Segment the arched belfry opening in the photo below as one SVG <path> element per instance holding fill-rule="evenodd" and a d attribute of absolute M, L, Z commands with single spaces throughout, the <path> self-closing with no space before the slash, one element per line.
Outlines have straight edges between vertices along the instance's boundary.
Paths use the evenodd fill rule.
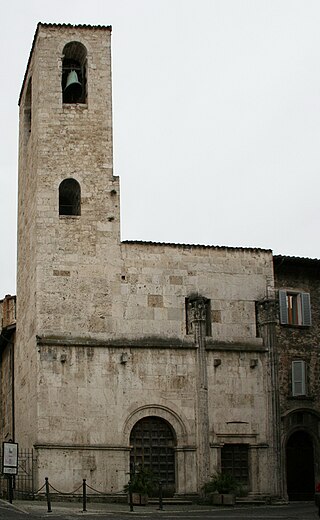
<path fill-rule="evenodd" d="M 130 457 L 130 467 L 136 469 L 141 466 L 150 471 L 156 484 L 155 489 L 155 496 L 157 493 L 157 483 L 160 479 L 163 484 L 163 490 L 166 496 L 172 496 L 175 492 L 175 456 L 176 436 L 174 431 L 170 424 L 165 420 L 159 417 L 153 416 L 149 416 L 141 419 L 136 423 L 132 429 L 130 436 L 130 444 L 131 448 Z"/>
<path fill-rule="evenodd" d="M 87 78 L 87 74 L 86 70 L 87 66 L 87 51 L 84 45 L 79 42 L 73 41 L 66 44 L 63 50 L 62 73 L 62 93 L 63 103 L 87 103 L 87 88 L 86 84 Z"/>
<path fill-rule="evenodd" d="M 80 184 L 75 179 L 69 178 L 62 181 L 59 187 L 59 216 L 80 216 L 81 212 L 81 191 Z"/>

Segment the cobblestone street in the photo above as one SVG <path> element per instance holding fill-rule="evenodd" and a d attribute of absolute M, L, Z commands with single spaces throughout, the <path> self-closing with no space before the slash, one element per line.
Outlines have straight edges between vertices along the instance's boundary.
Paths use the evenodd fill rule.
<path fill-rule="evenodd" d="M 89 504 L 87 512 L 83 512 L 80 503 L 52 503 L 52 512 L 48 514 L 45 502 L 31 501 L 17 501 L 12 505 L 0 500 L 0 520 L 16 520 L 44 518 L 69 520 L 82 517 L 91 520 L 99 518 L 105 519 L 114 518 L 118 519 L 139 518 L 147 520 L 158 518 L 163 520 L 176 518 L 190 520 L 204 519 L 209 518 L 222 520 L 226 519 L 283 520 L 297 519 L 302 520 L 315 520 L 319 518 L 317 509 L 313 502 L 294 502 L 287 505 L 275 506 L 243 507 L 221 508 L 215 508 L 208 506 L 167 506 L 163 511 L 159 511 L 155 506 L 135 507 L 134 512 L 130 512 L 126 504 L 99 504 L 95 503 Z"/>

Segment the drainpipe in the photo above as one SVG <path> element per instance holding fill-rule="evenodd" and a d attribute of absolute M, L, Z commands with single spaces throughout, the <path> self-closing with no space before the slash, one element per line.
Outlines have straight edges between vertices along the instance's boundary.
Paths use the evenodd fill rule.
<path fill-rule="evenodd" d="M 10 341 L 11 359 L 11 378 L 12 406 L 12 439 L 14 443 L 15 441 L 15 389 L 14 384 L 15 380 L 14 373 L 14 343 Z"/>

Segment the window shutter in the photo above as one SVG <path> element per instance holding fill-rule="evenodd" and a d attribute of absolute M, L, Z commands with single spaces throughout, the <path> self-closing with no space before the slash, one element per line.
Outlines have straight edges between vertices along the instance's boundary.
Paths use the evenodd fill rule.
<path fill-rule="evenodd" d="M 293 396 L 297 396 L 306 395 L 305 374 L 305 362 L 301 360 L 297 360 L 299 361 L 293 361 L 292 364 L 292 394 Z"/>
<path fill-rule="evenodd" d="M 279 295 L 280 315 L 280 323 L 283 324 L 288 324 L 288 320 L 287 301 L 287 291 L 285 290 L 279 290 Z"/>
<path fill-rule="evenodd" d="M 310 294 L 308 293 L 301 293 L 302 316 L 302 324 L 306 326 L 311 326 L 311 311 L 310 298 Z"/>

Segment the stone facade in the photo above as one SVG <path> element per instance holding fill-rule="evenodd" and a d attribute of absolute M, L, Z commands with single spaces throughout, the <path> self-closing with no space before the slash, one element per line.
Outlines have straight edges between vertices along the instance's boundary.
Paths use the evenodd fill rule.
<path fill-rule="evenodd" d="M 225 443 L 246 444 L 250 450 L 250 492 L 271 494 L 268 476 L 272 470 L 272 450 L 269 445 L 268 390 L 267 370 L 268 354 L 255 330 L 255 300 L 265 294 L 266 284 L 272 277 L 269 252 L 254 251 L 255 261 L 250 260 L 253 251 L 224 250 L 151 244 L 123 244 L 120 250 L 122 254 L 122 269 L 118 272 L 120 291 L 118 302 L 108 302 L 117 306 L 117 310 L 107 318 L 111 333 L 87 331 L 86 335 L 77 329 L 72 336 L 59 328 L 37 334 L 39 383 L 38 388 L 38 421 L 37 438 L 26 440 L 37 448 L 40 482 L 48 470 L 53 476 L 67 452 L 75 483 L 86 477 L 97 487 L 107 486 L 108 491 L 120 490 L 125 481 L 129 465 L 130 434 L 135 424 L 144 417 L 160 417 L 172 425 L 176 438 L 176 493 L 198 492 L 200 486 L 220 464 L 220 451 Z M 212 336 L 206 337 L 205 332 L 186 335 L 186 298 L 197 292 L 211 299 Z M 64 472 L 58 479 L 70 483 L 70 475 Z M 199 446 L 201 439 L 207 439 L 202 453 Z M 86 468 L 89 454 L 94 469 Z M 233 282 L 230 288 L 228 281 L 231 269 Z M 245 280 L 253 278 L 251 288 Z M 204 469 L 198 476 L 195 468 Z M 197 270 L 190 273 L 196 262 Z M 108 480 L 104 474 L 108 466 Z M 109 295 L 116 299 L 116 292 Z"/>
<path fill-rule="evenodd" d="M 39 24 L 36 33 L 20 97 L 19 188 L 17 306 L 17 334 L 15 348 L 15 440 L 24 448 L 35 448 L 37 458 L 36 485 L 42 485 L 45 475 L 58 490 L 69 491 L 86 479 L 91 486 L 106 492 L 120 492 L 128 480 L 129 462 L 144 463 L 166 482 L 172 493 L 184 494 L 199 493 L 203 484 L 215 470 L 228 469 L 238 475 L 245 489 L 253 495 L 279 495 L 278 466 L 272 416 L 274 408 L 270 370 L 270 350 L 266 338 L 257 337 L 256 302 L 274 298 L 273 257 L 269 250 L 130 242 L 121 242 L 119 180 L 112 171 L 112 114 L 110 42 L 110 27 L 72 26 Z M 82 81 L 82 102 L 65 101 L 64 75 L 71 61 Z M 153 430 L 145 441 L 142 433 L 152 426 Z"/>

